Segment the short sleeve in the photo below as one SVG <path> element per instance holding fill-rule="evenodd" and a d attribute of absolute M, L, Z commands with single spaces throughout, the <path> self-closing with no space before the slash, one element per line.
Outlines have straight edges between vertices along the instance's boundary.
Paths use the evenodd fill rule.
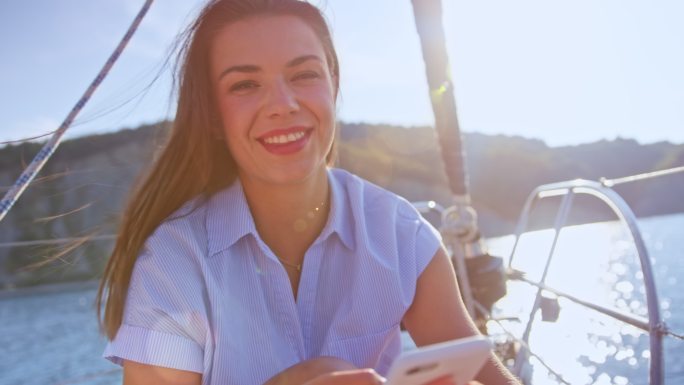
<path fill-rule="evenodd" d="M 177 236 L 183 232 L 173 231 L 174 238 L 168 231 L 157 231 L 146 243 L 145 251 L 140 255 L 134 266 L 124 310 L 123 321 L 114 339 L 108 343 L 103 356 L 114 363 L 121 365 L 125 359 L 145 364 L 203 373 L 203 353 L 208 329 L 206 297 L 201 270 L 195 250 Z"/>
<path fill-rule="evenodd" d="M 430 222 L 425 219 L 412 204 L 402 198 L 399 198 L 398 209 L 398 216 L 399 220 L 397 237 L 400 243 L 400 248 L 408 248 L 412 254 L 410 258 L 415 265 L 415 278 L 419 277 L 443 243 L 439 231 L 432 226 Z"/>
<path fill-rule="evenodd" d="M 441 234 L 423 217 L 419 215 L 416 233 L 415 245 L 416 251 L 415 253 L 418 277 L 419 277 L 430 262 L 441 246 L 442 244 Z"/>

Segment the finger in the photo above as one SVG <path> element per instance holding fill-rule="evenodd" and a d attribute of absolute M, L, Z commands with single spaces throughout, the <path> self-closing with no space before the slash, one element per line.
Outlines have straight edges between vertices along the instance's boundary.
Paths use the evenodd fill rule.
<path fill-rule="evenodd" d="M 377 385 L 384 384 L 386 380 L 371 369 L 359 369 L 355 370 L 351 370 L 334 372 L 321 375 L 304 384 L 306 385 Z"/>
<path fill-rule="evenodd" d="M 424 385 L 456 385 L 451 375 L 446 375 L 433 380 L 432 380 Z"/>

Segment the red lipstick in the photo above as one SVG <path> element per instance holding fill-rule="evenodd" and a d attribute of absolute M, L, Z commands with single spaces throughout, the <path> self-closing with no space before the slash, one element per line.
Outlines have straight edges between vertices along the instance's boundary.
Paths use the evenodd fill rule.
<path fill-rule="evenodd" d="M 271 130 L 258 138 L 258 140 L 268 152 L 278 155 L 287 155 L 295 153 L 304 148 L 310 137 L 312 129 L 302 126 L 287 127 L 289 128 Z"/>

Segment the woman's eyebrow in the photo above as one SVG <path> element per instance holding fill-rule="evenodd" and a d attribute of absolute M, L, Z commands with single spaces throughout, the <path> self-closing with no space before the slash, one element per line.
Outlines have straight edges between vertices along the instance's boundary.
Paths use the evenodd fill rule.
<path fill-rule="evenodd" d="M 218 78 L 220 80 L 225 76 L 232 72 L 252 73 L 261 72 L 261 67 L 254 65 L 235 65 L 237 66 L 232 66 L 222 71 Z M 293 59 L 286 63 L 286 67 L 294 67 L 299 65 L 310 60 L 314 60 L 322 63 L 323 61 L 319 56 L 311 54 L 313 55 L 304 55 Z"/>
<path fill-rule="evenodd" d="M 310 54 L 312 55 L 306 55 L 300 56 L 290 61 L 285 65 L 288 67 L 294 67 L 303 63 L 310 60 L 315 60 L 320 62 L 324 62 L 321 58 L 316 55 Z"/>
<path fill-rule="evenodd" d="M 235 66 L 232 66 L 222 71 L 218 77 L 218 80 L 222 79 L 225 76 L 232 72 L 255 73 L 261 71 L 261 68 L 255 65 L 239 65 Z"/>

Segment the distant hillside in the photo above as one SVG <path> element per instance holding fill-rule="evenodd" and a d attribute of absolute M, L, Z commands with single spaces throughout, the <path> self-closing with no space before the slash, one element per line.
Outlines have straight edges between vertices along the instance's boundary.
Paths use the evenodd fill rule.
<path fill-rule="evenodd" d="M 596 180 L 602 177 L 613 178 L 684 165 L 684 146 L 665 142 L 640 146 L 635 140 L 620 139 L 568 147 L 550 148 L 541 141 L 515 137 L 465 133 L 464 138 L 466 159 L 474 205 L 480 216 L 480 223 L 485 235 L 497 235 L 510 233 L 528 194 L 540 184 L 580 178 Z M 436 134 L 432 128 L 401 128 L 386 126 L 345 125 L 341 131 L 340 166 L 413 200 L 433 199 L 447 206 L 450 201 L 440 157 L 437 151 Z M 652 181 L 646 181 L 615 187 L 639 216 L 650 216 L 684 211 L 684 177 L 680 174 Z M 577 220 L 592 216 L 594 211 L 604 207 L 593 205 L 589 201 L 586 212 L 579 211 Z M 602 212 L 597 218 L 604 218 Z M 540 217 L 542 222 L 548 218 Z"/>
<path fill-rule="evenodd" d="M 65 142 L 24 196 L 0 224 L 0 242 L 73 237 L 97 231 L 102 234 L 113 234 L 124 200 L 135 178 L 151 160 L 164 139 L 167 123 L 114 133 L 85 137 Z M 601 177 L 611 178 L 684 165 L 684 146 L 665 142 L 645 145 L 629 140 L 621 139 L 568 147 L 550 148 L 540 141 L 514 137 L 465 134 L 464 139 L 472 193 L 483 233 L 489 236 L 510 233 L 526 196 L 539 184 L 578 178 L 597 179 Z M 413 200 L 435 200 L 447 206 L 450 200 L 433 129 L 425 127 L 406 128 L 377 125 L 341 124 L 337 165 Z M 29 285 L 51 281 L 87 279 L 99 275 L 112 242 L 94 242 L 72 254 L 68 263 L 52 265 L 35 270 L 26 270 L 25 266 L 59 250 L 54 248 L 22 247 L 0 249 L 0 288 L 9 285 Z M 653 181 L 640 182 L 616 188 L 641 217 L 684 211 L 684 178 L 680 175 Z M 10 186 L 41 146 L 28 143 L 0 149 L 0 186 Z M 576 220 L 601 219 L 604 213 L 596 214 L 596 206 L 590 204 L 580 211 Z M 546 208 L 538 219 L 545 222 L 550 211 Z"/>

